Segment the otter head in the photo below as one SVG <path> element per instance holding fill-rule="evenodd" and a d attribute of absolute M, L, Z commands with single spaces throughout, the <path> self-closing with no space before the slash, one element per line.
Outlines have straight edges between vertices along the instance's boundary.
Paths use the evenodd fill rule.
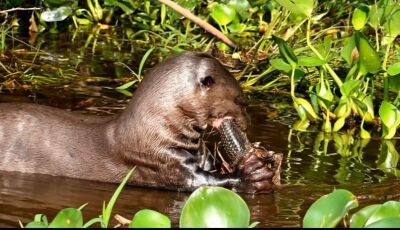
<path fill-rule="evenodd" d="M 187 117 L 195 120 L 197 127 L 203 129 L 208 125 L 218 128 L 223 119 L 234 119 L 239 126 L 244 130 L 247 128 L 248 118 L 246 111 L 246 99 L 238 82 L 222 65 L 218 60 L 207 54 L 203 53 L 195 53 L 189 52 L 177 57 L 177 62 L 181 67 L 179 75 L 180 80 L 186 82 L 186 88 L 177 93 L 178 95 L 176 107 Z"/>

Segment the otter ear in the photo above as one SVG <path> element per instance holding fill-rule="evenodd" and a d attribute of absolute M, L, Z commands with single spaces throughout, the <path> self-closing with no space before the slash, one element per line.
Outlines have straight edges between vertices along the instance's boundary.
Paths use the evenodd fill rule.
<path fill-rule="evenodd" d="M 212 76 L 208 75 L 206 76 L 205 77 L 200 79 L 201 85 L 202 86 L 208 88 L 210 88 L 215 82 Z"/>

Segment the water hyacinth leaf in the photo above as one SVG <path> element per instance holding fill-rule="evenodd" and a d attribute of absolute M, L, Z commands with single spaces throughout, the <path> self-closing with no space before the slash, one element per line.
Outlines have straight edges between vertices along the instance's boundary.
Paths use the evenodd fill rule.
<path fill-rule="evenodd" d="M 311 17 L 312 12 L 314 5 L 315 0 L 276 0 L 280 5 L 286 8 L 294 13 L 300 13 L 309 18 Z"/>
<path fill-rule="evenodd" d="M 325 65 L 323 64 L 327 63 L 323 60 L 322 60 L 317 57 L 301 56 L 299 56 L 298 59 L 298 65 L 301 66 L 312 67 Z"/>
<path fill-rule="evenodd" d="M 380 204 L 375 204 L 363 208 L 354 214 L 352 216 L 350 220 L 350 228 L 362 228 L 366 225 L 365 224 L 371 215 L 378 209 L 383 205 Z"/>
<path fill-rule="evenodd" d="M 360 128 L 360 137 L 363 139 L 369 139 L 371 138 L 371 134 L 363 128 L 363 124 Z"/>
<path fill-rule="evenodd" d="M 218 24 L 221 26 L 225 26 L 232 22 L 237 16 L 236 17 L 236 12 L 234 8 L 231 6 L 223 4 L 217 4 L 216 6 L 211 9 L 211 16 L 216 22 Z"/>
<path fill-rule="evenodd" d="M 369 11 L 369 7 L 365 4 L 361 4 L 354 10 L 351 21 L 353 26 L 355 30 L 359 30 L 362 29 L 367 22 Z"/>
<path fill-rule="evenodd" d="M 297 58 L 292 49 L 284 40 L 279 37 L 272 35 L 273 39 L 278 45 L 280 54 L 285 62 L 290 64 L 290 65 L 294 70 L 297 65 L 298 61 Z"/>
<path fill-rule="evenodd" d="M 374 108 L 372 98 L 370 95 L 368 96 L 363 95 L 362 100 L 360 100 L 357 98 L 352 98 L 352 99 L 357 105 L 357 110 L 361 117 L 363 117 L 363 120 L 370 122 L 374 119 Z"/>
<path fill-rule="evenodd" d="M 367 228 L 398 228 L 400 225 L 400 217 L 391 217 L 389 218 L 385 218 L 373 223 L 366 226 L 364 227 Z"/>
<path fill-rule="evenodd" d="M 310 123 L 311 122 L 307 119 L 303 120 L 300 120 L 295 123 L 292 128 L 294 129 L 292 130 L 301 131 L 307 131 L 308 126 L 309 128 Z"/>
<path fill-rule="evenodd" d="M 71 15 L 73 11 L 71 7 L 65 6 L 64 6 L 50 10 L 45 11 L 41 13 L 41 19 L 44 21 L 48 22 L 52 22 L 63 21 L 64 20 Z"/>
<path fill-rule="evenodd" d="M 270 64 L 276 69 L 284 72 L 287 73 L 291 71 L 291 66 L 283 60 L 279 58 L 278 59 L 274 59 L 270 60 Z"/>
<path fill-rule="evenodd" d="M 399 123 L 400 118 L 398 117 L 399 113 L 399 112 L 395 106 L 388 102 L 384 101 L 383 101 L 381 106 L 379 110 L 379 114 L 384 125 L 389 128 L 395 126 L 396 123 Z"/>
<path fill-rule="evenodd" d="M 371 5 L 369 13 L 369 19 L 368 21 L 371 26 L 376 30 L 379 28 L 380 24 L 381 17 L 383 12 L 383 8 L 379 7 L 377 3 L 373 5 Z"/>
<path fill-rule="evenodd" d="M 311 104 L 306 100 L 302 98 L 299 98 L 295 97 L 294 99 L 293 97 L 294 105 L 295 109 L 298 111 L 299 115 L 303 116 L 304 112 L 306 112 L 307 118 L 310 120 L 318 120 L 319 118 L 317 114 L 315 112 Z M 302 119 L 303 121 L 303 118 Z"/>
<path fill-rule="evenodd" d="M 135 214 L 130 224 L 129 223 L 129 228 L 171 228 L 171 223 L 170 219 L 166 216 L 156 211 L 152 210 L 144 209 L 145 210 L 141 210 Z"/>
<path fill-rule="evenodd" d="M 354 35 L 350 36 L 352 37 L 347 38 L 347 39 L 343 48 L 341 52 L 341 57 L 349 64 L 347 65 L 352 65 L 355 60 L 354 60 L 353 56 L 353 52 L 356 47 Z"/>
<path fill-rule="evenodd" d="M 340 88 L 340 90 L 343 96 L 348 97 L 349 97 L 356 91 L 358 91 L 362 83 L 362 81 L 361 80 L 351 79 L 352 80 L 347 80 Z"/>
<path fill-rule="evenodd" d="M 335 123 L 332 131 L 335 132 L 339 131 L 343 126 L 344 126 L 346 117 L 342 117 L 338 119 L 338 121 L 337 119 Z"/>
<path fill-rule="evenodd" d="M 307 211 L 304 217 L 303 222 L 303 228 L 332 228 L 336 226 L 348 212 L 350 210 L 358 206 L 358 202 L 355 196 L 350 192 L 346 190 L 342 189 L 337 189 L 331 193 L 323 196 L 313 203 Z"/>
<path fill-rule="evenodd" d="M 367 226 L 373 223 L 383 219 L 388 218 L 395 217 L 400 218 L 400 202 L 394 201 L 390 201 L 386 202 L 382 205 L 374 212 L 370 216 L 365 224 Z"/>
<path fill-rule="evenodd" d="M 392 42 L 399 34 L 400 36 L 400 9 L 398 6 L 398 8 L 394 10 L 394 11 L 390 16 L 387 23 L 388 23 L 387 29 L 389 30 L 387 32 Z"/>
<path fill-rule="evenodd" d="M 83 218 L 81 210 L 74 208 L 65 208 L 59 212 L 53 220 L 49 225 L 49 228 L 81 228 L 83 225 Z"/>
<path fill-rule="evenodd" d="M 228 5 L 232 6 L 239 15 L 240 15 L 241 19 L 247 19 L 249 15 L 249 10 L 251 7 L 248 1 L 246 0 L 230 0 L 228 3 Z"/>
<path fill-rule="evenodd" d="M 44 224 L 46 223 L 40 222 L 32 222 L 28 223 L 25 227 L 24 225 L 24 228 L 48 228 L 48 225 Z"/>
<path fill-rule="evenodd" d="M 228 27 L 229 31 L 232 33 L 240 33 L 245 30 L 246 26 L 244 23 L 236 22 L 231 23 Z"/>
<path fill-rule="evenodd" d="M 246 228 L 249 226 L 250 218 L 250 211 L 244 200 L 238 195 L 232 191 L 221 187 L 209 186 L 204 186 L 197 189 L 190 195 L 183 208 L 181 214 L 179 228 L 198 228 L 202 227 L 206 228 L 210 227 L 215 228 L 227 227 Z"/>
<path fill-rule="evenodd" d="M 388 67 L 387 71 L 390 76 L 394 76 L 400 74 L 400 62 L 396 62 L 398 63 L 393 64 Z"/>
<path fill-rule="evenodd" d="M 324 124 L 323 122 L 322 130 L 325 132 L 330 132 L 332 131 L 332 127 L 331 123 L 329 119 L 325 119 Z"/>
<path fill-rule="evenodd" d="M 380 65 L 381 63 L 380 58 L 378 54 L 374 48 L 371 45 L 363 34 L 359 32 L 355 32 L 355 41 L 357 49 L 359 53 L 359 59 L 360 71 L 362 75 L 369 73 L 375 74 L 376 73 L 380 70 Z"/>

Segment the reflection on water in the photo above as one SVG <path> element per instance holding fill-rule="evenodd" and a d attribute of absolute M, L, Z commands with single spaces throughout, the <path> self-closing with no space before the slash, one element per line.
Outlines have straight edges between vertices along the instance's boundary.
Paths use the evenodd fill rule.
<path fill-rule="evenodd" d="M 300 227 L 302 218 L 310 204 L 322 195 L 330 192 L 335 188 L 347 188 L 361 198 L 361 204 L 381 203 L 389 199 L 399 199 L 400 182 L 396 179 L 398 155 L 396 148 L 397 141 L 361 140 L 354 136 L 347 134 L 299 133 L 291 132 L 287 126 L 277 122 L 269 121 L 263 107 L 253 105 L 250 109 L 253 125 L 249 130 L 249 139 L 253 141 L 261 141 L 268 149 L 285 154 L 285 161 L 282 166 L 282 179 L 283 185 L 281 189 L 270 195 L 242 195 L 250 207 L 252 220 L 260 222 L 260 227 Z M 57 211 L 66 207 L 78 207 L 85 203 L 89 203 L 84 209 L 85 221 L 100 214 L 103 200 L 107 202 L 118 185 L 38 175 L 27 175 L 18 173 L 2 172 L 0 176 L 0 226 L 18 226 L 18 221 L 27 222 L 33 218 L 34 214 L 43 213 L 52 219 Z M 153 209 L 168 215 L 177 227 L 180 212 L 185 201 L 189 194 L 149 189 L 138 188 L 127 186 L 115 206 L 115 212 L 130 219 L 136 211 L 145 208 Z"/>

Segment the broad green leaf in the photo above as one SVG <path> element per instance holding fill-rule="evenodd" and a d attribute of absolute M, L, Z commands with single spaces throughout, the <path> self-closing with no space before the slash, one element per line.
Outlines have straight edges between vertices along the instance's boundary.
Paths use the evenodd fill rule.
<path fill-rule="evenodd" d="M 311 104 L 306 100 L 302 98 L 296 98 L 293 98 L 294 104 L 295 109 L 298 111 L 300 117 L 301 115 L 302 117 L 305 111 L 306 114 L 308 119 L 311 120 L 318 120 L 319 118 L 317 114 L 315 112 Z M 302 121 L 304 119 L 301 117 Z"/>
<path fill-rule="evenodd" d="M 333 128 L 333 132 L 337 132 L 338 131 L 344 126 L 346 117 L 342 117 L 337 120 L 336 121 Z"/>
<path fill-rule="evenodd" d="M 380 204 L 375 204 L 363 208 L 354 214 L 352 216 L 350 220 L 350 228 L 362 228 L 366 225 L 365 224 L 371 215 L 378 209 L 383 205 Z"/>
<path fill-rule="evenodd" d="M 344 82 L 344 83 L 340 88 L 340 90 L 343 96 L 348 97 L 352 96 L 354 92 L 359 90 L 360 86 L 362 85 L 362 81 L 361 80 L 357 80 L 353 79 L 352 80 L 348 80 Z"/>
<path fill-rule="evenodd" d="M 141 210 L 135 214 L 130 224 L 129 223 L 129 228 L 171 228 L 171 223 L 170 219 L 166 216 L 156 211 L 150 210 L 144 209 L 146 210 Z"/>
<path fill-rule="evenodd" d="M 311 122 L 307 119 L 303 120 L 300 120 L 295 123 L 292 128 L 294 129 L 292 130 L 301 131 L 307 131 L 308 126 L 309 128 L 310 123 Z"/>
<path fill-rule="evenodd" d="M 286 8 L 294 13 L 300 13 L 309 18 L 311 17 L 312 12 L 314 5 L 315 0 L 276 0 L 280 5 Z"/>
<path fill-rule="evenodd" d="M 361 100 L 360 100 L 357 98 L 352 98 L 353 100 L 357 105 L 357 110 L 360 115 L 365 121 L 370 122 L 374 119 L 374 107 L 373 103 L 372 98 L 369 94 L 369 96 L 365 96 L 363 93 L 359 93 L 362 94 L 358 97 L 363 99 Z"/>
<path fill-rule="evenodd" d="M 325 64 L 326 63 L 325 61 L 318 58 L 318 57 L 300 56 L 298 58 L 298 66 L 304 66 L 308 67 L 321 66 Z"/>
<path fill-rule="evenodd" d="M 216 22 L 218 24 L 221 26 L 225 26 L 232 22 L 237 16 L 236 17 L 236 12 L 234 8 L 231 6 L 223 4 L 217 4 L 216 6 L 211 9 L 211 16 Z"/>
<path fill-rule="evenodd" d="M 249 0 L 230 0 L 228 3 L 228 5 L 232 6 L 235 10 L 240 16 L 243 20 L 248 18 L 249 14 L 249 10 L 251 7 L 248 1 Z"/>
<path fill-rule="evenodd" d="M 379 30 L 378 29 L 380 25 L 380 21 L 382 16 L 383 10 L 383 8 L 380 8 L 377 3 L 373 5 L 371 5 L 369 13 L 369 23 L 375 30 Z"/>
<path fill-rule="evenodd" d="M 274 59 L 270 60 L 270 64 L 276 69 L 284 72 L 287 73 L 291 71 L 291 66 L 283 60 L 279 58 L 278 59 Z"/>
<path fill-rule="evenodd" d="M 364 126 L 361 126 L 360 129 L 360 137 L 363 139 L 369 139 L 371 138 L 371 134 L 362 127 Z"/>
<path fill-rule="evenodd" d="M 398 116 L 399 113 L 396 107 L 390 103 L 385 101 L 383 101 L 381 106 L 379 110 L 379 114 L 381 118 L 382 121 L 386 127 L 391 127 L 395 125 L 400 118 Z"/>
<path fill-rule="evenodd" d="M 342 98 L 339 102 L 338 106 L 336 108 L 334 113 L 335 113 L 338 118 L 346 117 L 350 115 L 351 110 L 349 100 L 345 99 L 347 98 Z"/>
<path fill-rule="evenodd" d="M 285 62 L 288 63 L 289 63 L 293 70 L 297 65 L 298 61 L 297 58 L 292 49 L 287 43 L 287 42 L 282 39 L 279 37 L 272 35 L 273 39 L 278 45 L 280 54 Z"/>
<path fill-rule="evenodd" d="M 47 10 L 41 13 L 41 19 L 44 21 L 48 22 L 52 22 L 63 21 L 64 20 L 71 15 L 73 11 L 71 7 L 65 6 L 61 6 L 61 7 L 53 9 L 54 10 Z"/>
<path fill-rule="evenodd" d="M 232 33 L 240 33 L 246 29 L 246 25 L 244 23 L 235 22 L 231 23 L 228 27 L 229 31 Z"/>
<path fill-rule="evenodd" d="M 387 71 L 390 76 L 394 76 L 400 74 L 400 62 L 396 62 L 398 63 L 393 64 L 388 67 Z"/>
<path fill-rule="evenodd" d="M 389 38 L 393 41 L 399 34 L 400 36 L 400 8 L 396 9 L 395 10 L 390 16 L 388 22 L 387 20 L 388 26 L 387 26 Z"/>
<path fill-rule="evenodd" d="M 331 193 L 323 196 L 313 203 L 307 211 L 304 217 L 303 222 L 303 228 L 332 228 L 336 226 L 348 212 L 350 210 L 358 206 L 358 202 L 355 196 L 350 192 L 346 190 L 342 189 L 337 189 Z"/>
<path fill-rule="evenodd" d="M 399 228 L 400 224 L 400 217 L 388 217 L 390 218 L 385 218 L 373 223 L 366 226 L 364 227 L 367 228 Z"/>
<path fill-rule="evenodd" d="M 53 220 L 49 225 L 49 228 L 81 228 L 83 225 L 83 220 L 82 213 L 79 209 L 73 208 L 65 208 L 59 212 Z"/>
<path fill-rule="evenodd" d="M 325 119 L 322 126 L 322 130 L 325 132 L 331 132 L 332 130 L 332 125 L 329 119 Z"/>
<path fill-rule="evenodd" d="M 380 58 L 378 54 L 375 50 L 370 44 L 366 38 L 362 33 L 356 31 L 355 36 L 355 41 L 359 55 L 359 59 L 360 71 L 362 75 L 369 73 L 375 74 L 379 71 L 381 62 Z"/>
<path fill-rule="evenodd" d="M 370 216 L 365 224 L 367 226 L 373 223 L 381 220 L 386 218 L 397 217 L 395 218 L 400 218 L 400 202 L 394 201 L 388 201 L 382 205 L 374 212 Z"/>
<path fill-rule="evenodd" d="M 356 47 L 354 35 L 350 36 L 352 37 L 347 38 L 347 39 L 343 48 L 341 52 L 341 57 L 349 64 L 347 65 L 352 65 L 355 60 L 354 59 L 354 54 L 353 56 L 354 50 Z"/>
<path fill-rule="evenodd" d="M 48 228 L 48 225 L 44 224 L 46 223 L 40 222 L 32 222 L 28 223 L 25 227 L 24 225 L 24 228 Z"/>
<path fill-rule="evenodd" d="M 226 227 L 235 228 L 246 228 L 249 226 L 250 216 L 250 212 L 244 200 L 238 195 L 232 191 L 221 187 L 207 186 L 203 186 L 194 191 L 187 200 L 181 212 L 179 228 L 210 228 L 208 227 L 216 228 Z"/>
<path fill-rule="evenodd" d="M 354 11 L 352 17 L 352 24 L 355 30 L 359 30 L 362 29 L 367 22 L 369 11 L 369 7 L 365 4 L 360 4 Z"/>

